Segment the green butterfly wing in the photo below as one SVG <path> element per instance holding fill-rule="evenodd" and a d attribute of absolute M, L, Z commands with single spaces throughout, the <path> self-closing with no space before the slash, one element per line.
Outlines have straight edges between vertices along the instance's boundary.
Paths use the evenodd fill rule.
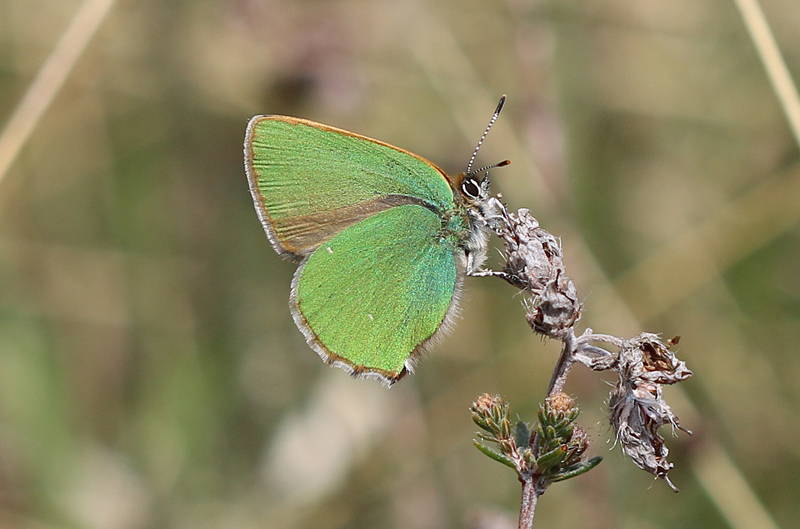
<path fill-rule="evenodd" d="M 457 250 L 449 239 L 442 236 L 442 221 L 436 213 L 420 205 L 402 205 L 380 212 L 345 229 L 314 251 L 298 269 L 293 280 L 291 302 L 293 317 L 310 345 L 328 363 L 344 368 L 355 376 L 377 378 L 387 384 L 396 382 L 412 367 L 426 344 L 454 311 L 461 280 L 457 263 Z"/>
<path fill-rule="evenodd" d="M 453 190 L 445 173 L 429 161 L 411 153 L 376 140 L 315 122 L 283 116 L 255 116 L 249 123 L 245 143 L 245 163 L 251 190 L 259 216 L 274 248 L 285 257 L 298 261 L 345 228 L 377 213 L 402 204 L 422 204 L 441 212 L 452 210 L 454 206 Z"/>

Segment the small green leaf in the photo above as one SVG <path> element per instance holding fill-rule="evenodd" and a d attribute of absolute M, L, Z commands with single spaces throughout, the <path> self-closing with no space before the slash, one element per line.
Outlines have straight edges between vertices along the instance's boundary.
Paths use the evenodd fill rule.
<path fill-rule="evenodd" d="M 510 423 L 507 418 L 504 417 L 500 422 L 499 433 L 499 437 L 505 438 L 509 438 L 511 435 L 511 428 Z"/>
<path fill-rule="evenodd" d="M 557 437 L 556 432 L 553 426 L 547 425 L 544 430 L 544 434 L 545 439 L 550 440 L 551 440 Z"/>
<path fill-rule="evenodd" d="M 599 464 L 603 459 L 600 455 L 586 461 L 574 464 L 567 467 L 560 472 L 550 477 L 551 482 L 563 481 L 578 476 L 587 472 Z"/>
<path fill-rule="evenodd" d="M 476 425 L 489 432 L 493 432 L 492 424 L 487 420 L 483 417 L 473 412 L 472 417 Z"/>
<path fill-rule="evenodd" d="M 528 448 L 530 445 L 531 438 L 529 426 L 523 421 L 519 421 L 516 425 L 515 432 L 515 441 L 518 448 L 521 449 Z"/>
<path fill-rule="evenodd" d="M 561 445 L 541 456 L 536 461 L 536 466 L 542 471 L 556 467 L 563 462 L 567 454 L 567 450 L 566 446 Z"/>
<path fill-rule="evenodd" d="M 490 436 L 482 433 L 483 432 L 476 432 L 477 437 L 478 437 L 482 440 L 489 442 L 498 443 L 499 445 L 500 441 L 497 437 L 493 436 L 495 435 Z"/>
<path fill-rule="evenodd" d="M 530 448 L 525 448 L 527 449 L 520 450 L 520 454 L 529 468 L 535 468 L 535 458 Z"/>
<path fill-rule="evenodd" d="M 477 441 L 473 441 L 474 446 L 478 449 L 483 453 L 492 459 L 501 463 L 511 468 L 516 470 L 516 466 L 512 460 L 507 457 L 492 450 L 488 447 L 484 445 Z"/>

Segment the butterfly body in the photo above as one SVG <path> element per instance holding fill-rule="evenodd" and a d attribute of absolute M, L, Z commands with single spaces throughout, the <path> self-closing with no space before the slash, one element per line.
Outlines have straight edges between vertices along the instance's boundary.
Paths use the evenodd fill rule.
<path fill-rule="evenodd" d="M 328 363 L 340 367 L 357 377 L 373 377 L 390 386 L 411 370 L 423 351 L 453 320 L 464 275 L 477 272 L 485 258 L 489 230 L 486 219 L 492 207 L 487 178 L 482 183 L 463 175 L 451 178 L 434 164 L 414 154 L 379 141 L 308 120 L 276 115 L 256 116 L 249 122 L 245 142 L 245 165 L 256 210 L 273 248 L 283 257 L 300 263 L 292 282 L 290 306 L 294 320 L 311 347 Z"/>

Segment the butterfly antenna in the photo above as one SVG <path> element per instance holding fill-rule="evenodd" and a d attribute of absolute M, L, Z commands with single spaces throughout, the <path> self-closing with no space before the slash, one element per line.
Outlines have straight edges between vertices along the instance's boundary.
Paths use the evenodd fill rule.
<path fill-rule="evenodd" d="M 499 115 L 504 105 L 506 99 L 506 95 L 503 95 L 500 100 L 493 115 L 488 124 L 473 153 L 468 165 L 466 172 L 467 175 L 472 174 L 471 168 L 482 144 Z"/>
<path fill-rule="evenodd" d="M 475 175 L 495 168 L 509 165 L 512 162 L 509 160 L 505 160 L 498 163 L 493 164 L 489 166 L 486 166 L 480 169 L 478 169 L 470 173 L 467 173 L 467 176 Z"/>

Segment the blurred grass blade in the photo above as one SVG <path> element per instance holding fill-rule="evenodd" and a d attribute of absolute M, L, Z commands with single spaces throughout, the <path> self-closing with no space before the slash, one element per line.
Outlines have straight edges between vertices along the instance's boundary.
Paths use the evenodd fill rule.
<path fill-rule="evenodd" d="M 764 529 L 779 529 L 779 527 L 756 494 L 753 489 L 731 458 L 718 443 L 710 443 L 693 457 L 692 468 L 699 482 L 728 524 L 733 529 L 759 528 Z"/>
<path fill-rule="evenodd" d="M 800 146 L 800 96 L 794 83 L 758 0 L 735 0 L 744 22 L 782 107 L 799 148 Z"/>
<path fill-rule="evenodd" d="M 115 0 L 85 0 L 39 71 L 22 99 L 12 114 L 0 137 L 0 185 L 8 170 L 69 75 L 91 39 L 114 4 Z"/>

